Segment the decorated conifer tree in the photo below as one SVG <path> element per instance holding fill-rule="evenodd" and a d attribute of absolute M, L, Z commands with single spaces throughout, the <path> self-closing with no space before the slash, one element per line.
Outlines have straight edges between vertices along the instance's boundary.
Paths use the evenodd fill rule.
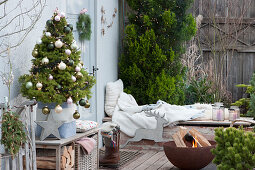
<path fill-rule="evenodd" d="M 67 104 L 78 103 L 82 106 L 88 107 L 89 104 L 86 99 L 90 99 L 91 89 L 95 82 L 94 77 L 89 75 L 83 67 L 83 63 L 81 60 L 81 54 L 75 41 L 72 33 L 73 27 L 72 25 L 67 23 L 64 13 L 56 10 L 51 18 L 46 22 L 46 26 L 41 39 L 37 41 L 32 53 L 33 58 L 32 61 L 32 67 L 29 74 L 24 75 L 20 77 L 21 89 L 21 93 L 26 97 L 30 99 L 34 98 L 43 103 L 55 103 L 55 113 L 62 113 L 61 103 L 67 102 Z M 50 113 L 50 109 L 46 106 L 42 108 L 42 113 L 46 115 Z M 76 119 L 80 117 L 77 113 L 72 116 Z"/>

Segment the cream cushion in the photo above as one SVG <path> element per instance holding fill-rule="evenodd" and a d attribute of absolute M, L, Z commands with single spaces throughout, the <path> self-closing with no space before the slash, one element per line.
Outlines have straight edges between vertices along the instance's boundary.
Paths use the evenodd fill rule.
<path fill-rule="evenodd" d="M 123 83 L 121 79 L 118 80 L 114 82 L 108 82 L 106 86 L 105 104 L 105 111 L 107 115 L 111 117 L 117 104 L 118 99 L 120 95 L 123 91 Z"/>

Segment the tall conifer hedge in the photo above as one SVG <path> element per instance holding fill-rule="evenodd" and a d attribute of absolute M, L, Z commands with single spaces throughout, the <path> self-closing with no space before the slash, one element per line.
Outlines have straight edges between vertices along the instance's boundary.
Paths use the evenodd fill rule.
<path fill-rule="evenodd" d="M 184 85 L 185 69 L 181 63 L 181 59 L 182 55 L 185 51 L 184 42 L 191 39 L 191 37 L 195 35 L 196 29 L 196 24 L 194 19 L 191 14 L 186 13 L 192 2 L 192 0 L 127 0 L 129 7 L 135 12 L 129 15 L 129 25 L 127 25 L 125 29 L 124 50 L 119 62 L 119 76 L 124 82 L 125 91 L 133 95 L 139 104 L 154 103 L 159 99 L 160 99 L 172 104 L 183 104 L 185 99 L 184 94 Z"/>

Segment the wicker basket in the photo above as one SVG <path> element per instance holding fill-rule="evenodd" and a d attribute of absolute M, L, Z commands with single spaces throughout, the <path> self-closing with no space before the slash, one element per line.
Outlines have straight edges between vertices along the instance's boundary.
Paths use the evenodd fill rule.
<path fill-rule="evenodd" d="M 84 153 L 84 152 L 81 147 L 83 147 L 79 144 L 75 144 L 75 170 L 97 170 L 99 166 L 98 153 L 98 135 L 97 133 L 91 136 L 97 143 L 95 146 L 95 147 L 91 153 L 89 154 Z"/>

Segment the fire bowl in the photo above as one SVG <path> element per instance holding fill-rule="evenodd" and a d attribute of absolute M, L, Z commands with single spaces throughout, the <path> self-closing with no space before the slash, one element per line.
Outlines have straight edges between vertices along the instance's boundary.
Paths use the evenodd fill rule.
<path fill-rule="evenodd" d="M 216 142 L 212 141 L 208 141 L 210 142 L 212 146 L 204 147 L 193 148 L 191 147 L 176 147 L 176 145 L 173 140 L 169 142 L 167 142 L 163 144 L 165 154 L 170 162 L 175 166 L 181 169 L 188 170 L 193 170 L 200 169 L 206 166 L 213 160 L 214 156 L 210 151 L 213 147 L 214 149 L 216 145 Z"/>

